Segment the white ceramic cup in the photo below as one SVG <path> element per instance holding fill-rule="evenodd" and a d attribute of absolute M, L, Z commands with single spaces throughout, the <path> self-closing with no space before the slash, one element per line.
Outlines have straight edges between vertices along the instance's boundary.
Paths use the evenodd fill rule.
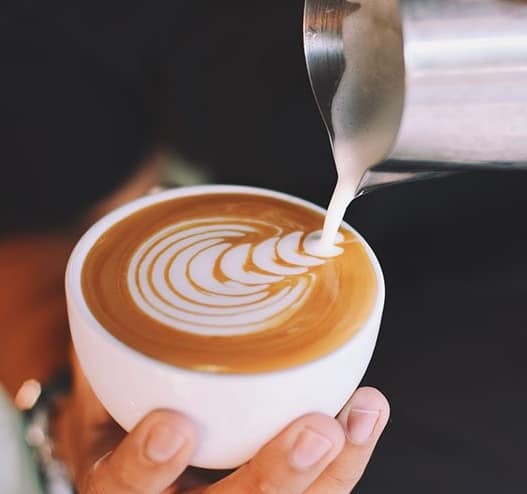
<path fill-rule="evenodd" d="M 176 198 L 219 193 L 244 193 L 281 199 L 325 214 L 323 209 L 301 199 L 268 190 L 248 187 L 210 185 L 176 189 L 162 192 L 133 201 L 104 217 L 88 230 L 75 247 L 68 264 L 66 275 L 66 292 L 70 327 L 74 345 L 82 368 L 96 395 L 115 420 L 128 432 L 149 412 L 156 409 L 175 409 L 191 418 L 199 430 L 199 442 L 191 465 L 205 468 L 220 469 L 234 468 L 249 460 L 261 447 L 291 422 L 306 413 L 317 412 L 335 416 L 356 389 L 366 370 L 372 355 L 380 326 L 385 296 L 384 280 L 381 268 L 373 252 L 362 237 L 354 231 L 368 254 L 376 274 L 377 290 L 374 306 L 368 319 L 357 333 L 337 350 L 321 358 L 302 365 L 284 370 L 252 374 L 230 374 L 206 373 L 184 369 L 155 360 L 127 346 L 112 336 L 96 319 L 87 306 L 81 289 L 81 273 L 86 256 L 99 237 L 118 221 L 147 206 Z M 349 225 L 343 227 L 353 231 Z"/>

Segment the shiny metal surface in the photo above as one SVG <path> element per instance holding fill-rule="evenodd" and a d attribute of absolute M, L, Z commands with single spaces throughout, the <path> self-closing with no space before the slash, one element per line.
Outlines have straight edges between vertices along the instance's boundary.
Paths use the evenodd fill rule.
<path fill-rule="evenodd" d="M 312 86 L 331 137 L 336 157 L 341 153 L 354 156 L 346 165 L 360 168 L 356 173 L 363 177 L 361 189 L 401 179 L 417 178 L 447 171 L 490 167 L 527 168 L 527 0 L 364 0 L 355 2 L 346 0 L 306 0 L 305 17 L 305 50 Z"/>

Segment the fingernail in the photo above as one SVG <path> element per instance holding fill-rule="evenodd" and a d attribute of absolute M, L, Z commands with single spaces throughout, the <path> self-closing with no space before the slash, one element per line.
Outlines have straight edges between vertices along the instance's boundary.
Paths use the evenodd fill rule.
<path fill-rule="evenodd" d="M 380 410 L 372 410 L 360 409 L 356 409 L 351 409 L 348 416 L 347 423 L 347 435 L 351 442 L 360 445 L 365 443 L 369 440 L 373 433 L 380 416 Z"/>
<path fill-rule="evenodd" d="M 312 467 L 320 461 L 331 449 L 333 445 L 329 439 L 311 429 L 305 428 L 298 437 L 293 447 L 291 458 L 291 463 L 294 468 L 302 470 Z"/>
<path fill-rule="evenodd" d="M 146 442 L 145 453 L 148 458 L 155 463 L 165 463 L 174 457 L 183 447 L 186 439 L 178 432 L 166 425 L 162 424 L 156 424 L 151 431 Z"/>

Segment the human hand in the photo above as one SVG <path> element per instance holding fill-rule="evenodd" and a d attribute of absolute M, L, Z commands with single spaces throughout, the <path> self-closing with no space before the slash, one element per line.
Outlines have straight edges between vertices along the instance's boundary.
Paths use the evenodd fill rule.
<path fill-rule="evenodd" d="M 127 435 L 115 425 L 97 400 L 76 364 L 74 391 L 57 423 L 60 453 L 68 460 L 80 494 L 126 493 L 145 494 L 257 494 L 261 493 L 286 494 L 347 494 L 354 488 L 365 469 L 378 439 L 388 420 L 389 406 L 382 394 L 371 388 L 362 388 L 357 391 L 336 419 L 319 414 L 310 414 L 297 420 L 261 449 L 251 461 L 218 482 L 210 484 L 187 467 L 199 439 L 190 420 L 177 412 L 162 410 L 151 413 Z"/>

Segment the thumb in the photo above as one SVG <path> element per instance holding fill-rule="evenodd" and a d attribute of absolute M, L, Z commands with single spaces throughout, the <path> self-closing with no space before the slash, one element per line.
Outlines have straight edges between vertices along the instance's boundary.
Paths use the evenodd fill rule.
<path fill-rule="evenodd" d="M 196 442 L 196 436 L 194 428 L 188 419 L 175 412 L 161 410 L 150 414 L 122 441 L 114 451 L 101 458 L 91 467 L 81 483 L 80 494 L 91 494 L 107 492 L 114 494 L 159 494 L 175 482 L 187 467 Z"/>
<path fill-rule="evenodd" d="M 388 421 L 390 410 L 388 401 L 379 391 L 373 388 L 359 388 L 343 409 L 337 418 L 346 432 L 347 440 L 345 445 L 340 454 L 335 460 L 324 472 L 307 493 L 312 494 L 348 494 L 355 486 L 364 473 L 376 445 Z"/>

